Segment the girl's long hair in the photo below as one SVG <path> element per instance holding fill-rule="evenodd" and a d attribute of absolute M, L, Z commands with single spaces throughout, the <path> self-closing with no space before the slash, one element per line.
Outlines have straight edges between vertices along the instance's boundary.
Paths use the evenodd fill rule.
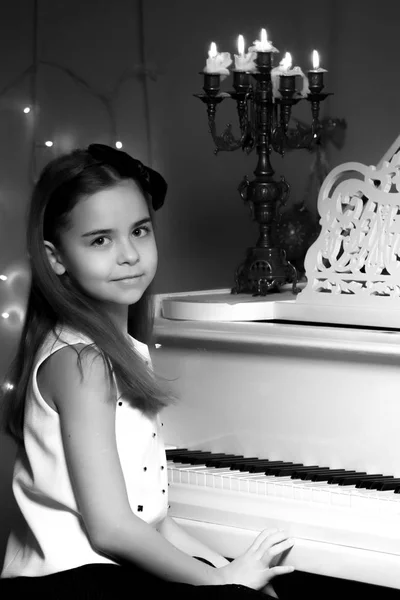
<path fill-rule="evenodd" d="M 60 233 L 68 224 L 69 214 L 80 199 L 105 189 L 110 189 L 124 179 L 114 166 L 99 163 L 85 150 L 75 150 L 70 153 L 55 159 L 45 167 L 34 189 L 31 200 L 27 230 L 27 246 L 31 270 L 31 285 L 24 323 L 17 351 L 5 380 L 9 385 L 3 385 L 2 396 L 2 428 L 18 442 L 23 443 L 23 427 L 25 400 L 37 352 L 51 331 L 56 334 L 56 328 L 63 326 L 76 330 L 91 339 L 104 359 L 110 379 L 114 373 L 117 380 L 120 393 L 129 398 L 132 404 L 147 414 L 155 414 L 170 402 L 170 397 L 151 370 L 132 346 L 130 342 L 95 301 L 73 283 L 67 275 L 57 276 L 51 267 L 45 250 L 44 239 L 58 247 L 60 239 Z M 150 288 L 137 303 L 129 307 L 128 332 L 137 339 L 147 344 L 151 343 L 153 313 Z"/>

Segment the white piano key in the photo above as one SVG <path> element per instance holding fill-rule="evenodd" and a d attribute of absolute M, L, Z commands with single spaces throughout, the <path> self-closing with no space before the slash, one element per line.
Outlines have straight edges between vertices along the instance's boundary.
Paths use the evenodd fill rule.
<path fill-rule="evenodd" d="M 374 508 L 378 510 L 378 503 L 381 501 L 378 499 L 376 499 L 372 493 L 367 494 L 363 493 L 354 493 L 351 497 L 351 508 L 355 510 L 362 511 L 370 511 Z"/>
<path fill-rule="evenodd" d="M 206 487 L 210 487 L 213 488 L 214 486 L 214 477 L 215 475 L 209 472 L 205 472 L 205 483 Z"/>
<path fill-rule="evenodd" d="M 307 502 L 311 502 L 312 500 L 312 490 L 310 487 L 297 485 L 294 488 L 293 492 L 294 492 L 293 496 L 294 500 L 304 501 Z"/>
<path fill-rule="evenodd" d="M 181 474 L 179 470 L 180 469 L 172 469 L 172 481 L 175 483 L 180 483 L 181 479 Z"/>
<path fill-rule="evenodd" d="M 197 485 L 200 486 L 205 486 L 206 480 L 206 474 L 201 472 L 196 472 Z"/>
<path fill-rule="evenodd" d="M 327 504 L 331 504 L 332 500 L 331 491 L 329 490 L 325 487 L 322 487 L 318 488 L 311 488 L 313 489 L 312 496 L 313 501 L 320 503 Z"/>
<path fill-rule="evenodd" d="M 189 483 L 189 473 L 188 471 L 184 469 L 180 469 L 181 479 L 181 483 Z"/>
<path fill-rule="evenodd" d="M 344 487 L 345 486 L 339 486 L 338 489 L 332 490 L 331 495 L 331 503 L 336 506 L 349 507 L 350 509 L 351 503 L 351 490 L 348 486 Z"/>
<path fill-rule="evenodd" d="M 189 474 L 189 483 L 193 485 L 197 485 L 197 476 L 198 474 L 196 470 L 194 471 L 190 471 Z"/>

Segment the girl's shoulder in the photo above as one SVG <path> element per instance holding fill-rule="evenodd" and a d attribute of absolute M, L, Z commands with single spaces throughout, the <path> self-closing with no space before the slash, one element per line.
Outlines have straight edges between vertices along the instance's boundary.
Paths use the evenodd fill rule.
<path fill-rule="evenodd" d="M 150 354 L 148 346 L 144 343 L 136 339 L 129 335 L 128 337 L 134 349 L 135 350 L 143 357 L 148 364 L 150 363 Z"/>
<path fill-rule="evenodd" d="M 83 348 L 93 348 L 94 353 L 99 353 L 92 339 L 77 330 L 63 326 L 58 326 L 49 331 L 42 344 L 36 356 L 36 368 L 42 371 L 44 367 L 54 362 L 55 357 L 68 356 L 72 352 L 76 354 Z M 66 349 L 63 353 L 59 351 Z"/>
<path fill-rule="evenodd" d="M 50 332 L 48 338 L 48 342 L 58 347 L 61 346 L 82 344 L 87 345 L 94 345 L 93 340 L 86 335 L 82 333 L 77 330 L 67 326 L 62 326 L 60 325 Z"/>
<path fill-rule="evenodd" d="M 54 393 L 56 388 L 64 383 L 64 378 L 71 382 L 75 379 L 78 379 L 79 370 L 77 358 L 83 348 L 89 349 L 93 348 L 93 352 L 86 355 L 93 357 L 99 354 L 92 340 L 78 331 L 64 327 L 58 327 L 53 331 L 49 332 L 39 352 L 37 360 L 37 370 L 36 379 L 38 388 L 42 397 L 51 408 L 57 410 L 54 400 Z"/>

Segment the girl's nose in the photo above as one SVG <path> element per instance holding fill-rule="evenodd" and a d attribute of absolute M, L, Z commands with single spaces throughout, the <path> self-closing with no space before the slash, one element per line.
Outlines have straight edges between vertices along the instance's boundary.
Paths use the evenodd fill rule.
<path fill-rule="evenodd" d="M 121 264 L 125 263 L 134 264 L 139 261 L 140 257 L 138 250 L 133 242 L 124 242 L 120 244 L 118 258 L 118 263 Z"/>

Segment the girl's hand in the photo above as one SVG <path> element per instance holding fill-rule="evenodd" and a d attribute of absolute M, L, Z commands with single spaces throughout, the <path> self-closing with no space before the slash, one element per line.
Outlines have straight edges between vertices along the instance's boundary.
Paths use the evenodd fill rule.
<path fill-rule="evenodd" d="M 285 532 L 275 529 L 271 530 L 265 530 L 260 533 L 245 553 L 240 556 L 225 566 L 219 568 L 225 584 L 234 584 L 243 585 L 256 590 L 260 590 L 266 586 L 274 576 L 293 572 L 294 568 L 290 566 L 280 566 L 277 564 L 281 559 L 282 553 L 290 549 L 294 543 L 293 539 L 288 539 Z"/>

